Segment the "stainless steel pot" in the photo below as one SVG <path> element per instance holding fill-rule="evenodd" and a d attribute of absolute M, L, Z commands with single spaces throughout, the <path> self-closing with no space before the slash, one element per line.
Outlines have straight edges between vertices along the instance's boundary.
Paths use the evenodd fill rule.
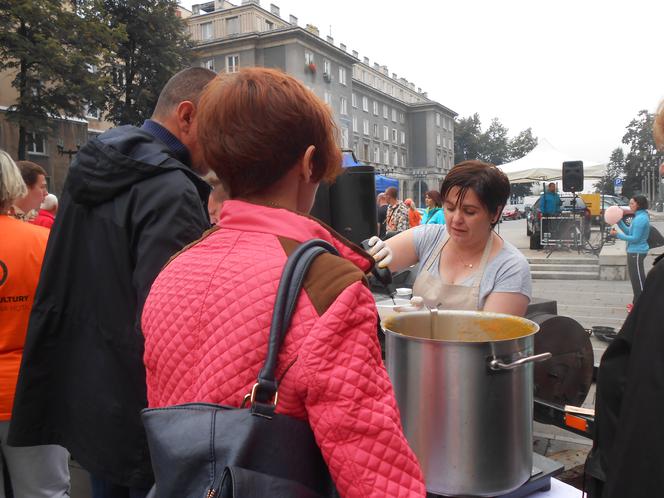
<path fill-rule="evenodd" d="M 538 325 L 526 319 L 501 314 L 469 311 L 440 311 L 435 310 L 403 313 L 392 316 L 383 322 L 386 335 L 386 366 L 393 384 L 406 436 L 424 471 L 428 491 L 449 496 L 495 496 L 514 491 L 530 478 L 532 466 L 533 374 L 532 362 L 550 358 L 549 353 L 533 356 L 534 335 L 539 329 Z"/>

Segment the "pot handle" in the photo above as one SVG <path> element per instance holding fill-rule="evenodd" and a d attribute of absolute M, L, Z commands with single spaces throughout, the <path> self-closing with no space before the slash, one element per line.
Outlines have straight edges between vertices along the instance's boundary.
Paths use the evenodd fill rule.
<path fill-rule="evenodd" d="M 537 355 L 525 357 L 515 361 L 511 363 L 505 363 L 497 359 L 494 359 L 489 362 L 489 367 L 493 370 L 511 370 L 525 364 L 544 361 L 550 359 L 553 355 L 549 352 L 545 352 Z"/>

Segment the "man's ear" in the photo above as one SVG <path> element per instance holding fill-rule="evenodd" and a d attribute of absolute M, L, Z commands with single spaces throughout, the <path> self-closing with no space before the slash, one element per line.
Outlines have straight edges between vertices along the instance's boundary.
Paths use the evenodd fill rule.
<path fill-rule="evenodd" d="M 183 101 L 178 104 L 176 111 L 176 114 L 178 127 L 182 133 L 189 133 L 193 124 L 195 116 L 196 110 L 195 105 L 190 101 Z"/>
<path fill-rule="evenodd" d="M 303 155 L 300 167 L 300 173 L 305 182 L 310 182 L 313 175 L 313 157 L 315 153 L 316 148 L 311 144 L 305 151 Z"/>

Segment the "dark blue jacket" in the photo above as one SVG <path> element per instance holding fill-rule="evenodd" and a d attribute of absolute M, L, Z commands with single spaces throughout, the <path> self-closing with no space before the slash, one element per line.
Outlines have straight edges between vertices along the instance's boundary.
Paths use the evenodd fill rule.
<path fill-rule="evenodd" d="M 153 280 L 172 255 L 199 237 L 210 225 L 206 207 L 210 188 L 187 166 L 175 157 L 186 158 L 144 129 L 124 125 L 108 131 L 87 143 L 75 157 L 66 180 L 58 214 L 50 235 L 27 334 L 13 411 L 10 438 L 11 444 L 19 446 L 53 444 L 63 445 L 83 467 L 95 475 L 119 485 L 148 488 L 153 482 L 149 453 L 139 413 L 147 404 L 143 351 L 143 338 L 140 326 L 141 311 Z"/>

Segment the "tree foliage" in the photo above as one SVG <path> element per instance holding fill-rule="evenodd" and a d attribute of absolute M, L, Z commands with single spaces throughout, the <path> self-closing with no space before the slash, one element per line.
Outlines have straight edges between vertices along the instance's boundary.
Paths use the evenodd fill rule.
<path fill-rule="evenodd" d="M 192 59 L 191 50 L 192 44 L 186 31 L 184 21 L 176 15 L 177 7 L 177 0 L 93 0 L 87 3 L 94 5 L 97 19 L 101 22 L 105 22 L 111 30 L 125 34 L 109 57 L 101 73 L 109 80 L 105 91 L 107 118 L 116 124 L 140 124 L 145 119 L 149 118 L 155 106 L 161 89 L 172 75 L 189 64 Z"/>
<path fill-rule="evenodd" d="M 638 111 L 637 117 L 630 122 L 626 128 L 626 132 L 622 139 L 622 143 L 628 146 L 629 150 L 625 158 L 624 166 L 623 195 L 630 197 L 642 191 L 642 180 L 647 179 L 647 173 L 656 171 L 662 160 L 662 156 L 657 150 L 652 134 L 654 115 L 645 110 Z"/>
<path fill-rule="evenodd" d="M 17 92 L 16 103 L 9 106 L 7 117 L 19 126 L 18 158 L 25 159 L 28 135 L 34 133 L 47 134 L 54 123 L 53 117 L 79 117 L 83 115 L 84 106 L 89 103 L 100 105 L 103 100 L 102 88 L 106 82 L 92 73 L 90 68 L 102 62 L 103 54 L 99 48 L 100 44 L 111 44 L 111 33 L 104 26 L 90 22 L 76 4 L 52 0 L 33 0 L 28 2 L 19 0 L 0 1 L 0 70 L 8 70 L 13 76 L 11 83 Z"/>
<path fill-rule="evenodd" d="M 625 171 L 625 155 L 622 148 L 617 148 L 612 151 L 607 167 L 606 173 L 594 186 L 597 191 L 604 194 L 615 195 L 614 182 L 616 178 L 623 178 Z"/>
<path fill-rule="evenodd" d="M 538 139 L 533 135 L 531 127 L 522 131 L 509 142 L 509 153 L 510 161 L 513 161 L 522 158 L 536 147 L 538 143 Z"/>
<path fill-rule="evenodd" d="M 498 165 L 510 162 L 511 158 L 510 153 L 510 141 L 508 137 L 508 129 L 500 122 L 498 118 L 494 118 L 488 128 L 480 137 L 481 150 L 478 158 L 489 163 Z"/>
<path fill-rule="evenodd" d="M 499 165 L 504 164 L 523 157 L 535 147 L 538 142 L 537 137 L 533 136 L 532 129 L 528 128 L 522 131 L 513 138 L 509 138 L 508 134 L 509 130 L 502 124 L 498 118 L 494 118 L 486 131 L 482 131 L 480 116 L 476 112 L 474 115 L 464 118 L 460 118 L 455 124 L 454 135 L 455 163 L 475 159 Z M 519 197 L 530 194 L 532 185 L 528 183 L 524 184 L 512 184 L 512 195 Z"/>
<path fill-rule="evenodd" d="M 455 123 L 454 130 L 454 140 L 455 164 L 467 160 L 478 159 L 481 153 L 482 146 L 481 143 L 481 123 L 478 113 L 466 118 L 461 118 Z"/>

